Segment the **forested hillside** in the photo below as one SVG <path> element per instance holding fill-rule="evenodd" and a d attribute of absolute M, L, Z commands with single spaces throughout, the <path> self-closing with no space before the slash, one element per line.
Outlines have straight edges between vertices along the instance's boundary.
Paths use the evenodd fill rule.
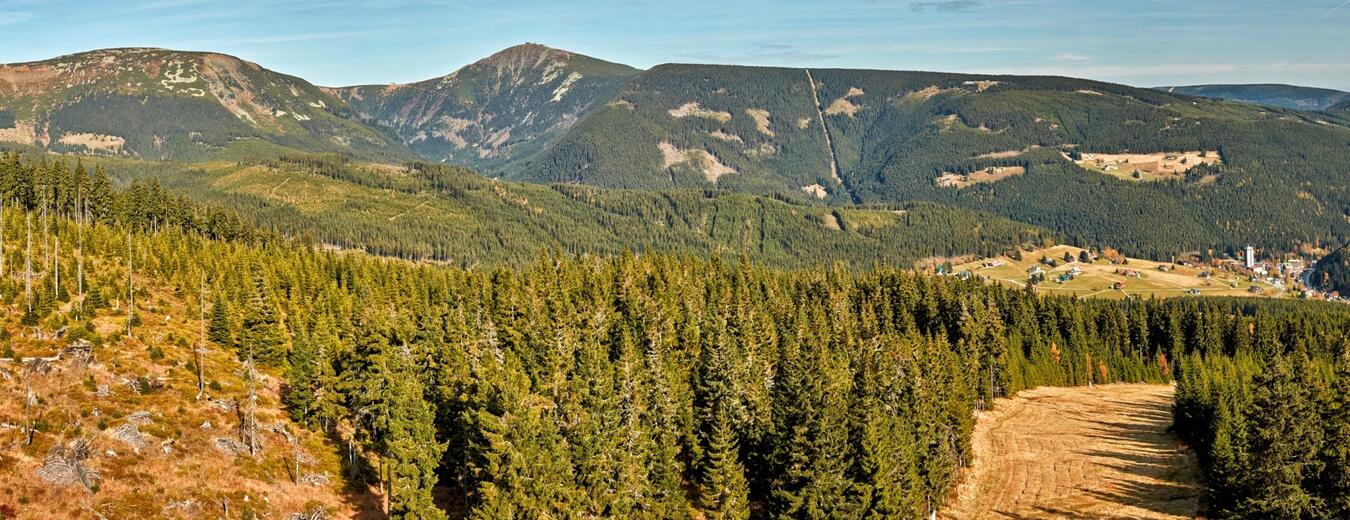
<path fill-rule="evenodd" d="M 1062 233 L 1083 244 L 1109 243 L 1138 256 L 1164 257 L 1185 250 L 1228 250 L 1245 241 L 1281 250 L 1302 242 L 1340 243 L 1350 229 L 1344 218 L 1348 180 L 1340 165 L 1350 160 L 1350 129 L 1339 119 L 1307 113 L 1235 104 L 1078 79 L 845 70 L 812 70 L 664 64 L 641 74 L 614 98 L 511 177 L 531 180 L 649 188 L 704 186 L 840 202 L 893 202 L 925 200 L 986 210 Z M 1155 156 L 1155 161 L 1185 153 L 1218 154 L 1218 164 L 1182 164 L 1177 173 L 1153 183 L 1129 176 L 1129 164 L 1115 177 L 1074 164 L 1082 155 L 1127 152 Z"/>
<path fill-rule="evenodd" d="M 1350 295 L 1350 249 L 1342 247 L 1319 260 L 1315 266 L 1316 270 L 1311 281 L 1316 285 L 1326 290 L 1337 291 L 1344 295 Z"/>
<path fill-rule="evenodd" d="M 509 48 L 445 76 L 416 83 L 335 88 L 330 91 L 345 100 L 362 120 L 394 130 L 412 149 L 428 160 L 467 165 L 492 174 L 517 160 L 530 157 L 614 95 L 639 70 L 536 44 L 525 44 Z"/>
<path fill-rule="evenodd" d="M 102 171 L 48 164 L 0 174 L 0 308 L 0 513 L 4 519 L 73 518 L 193 518 L 207 516 L 262 518 L 299 514 L 307 518 L 345 517 L 379 510 L 379 496 L 364 489 L 365 478 L 343 470 L 338 445 L 322 431 L 309 430 L 291 420 L 282 398 L 287 394 L 284 370 L 257 367 L 249 349 L 272 341 L 291 341 L 281 335 L 277 295 L 252 269 L 240 280 L 217 277 L 216 265 L 260 266 L 271 262 L 279 239 L 250 229 L 229 215 L 201 207 L 142 183 L 117 191 Z M 207 331 L 247 329 L 236 342 Z M 236 241 L 205 249 L 203 235 Z"/>
<path fill-rule="evenodd" d="M 1326 109 L 1344 100 L 1350 99 L 1350 93 L 1329 89 L 1278 84 L 1215 84 L 1209 85 L 1175 86 L 1157 87 L 1158 90 L 1183 94 L 1292 109 L 1317 111 Z"/>
<path fill-rule="evenodd" d="M 1174 415 L 1175 429 L 1197 452 L 1206 472 L 1210 514 L 1219 518 L 1345 518 L 1350 512 L 1350 413 L 1350 357 L 1350 316 L 1342 305 L 1309 303 L 1277 307 L 1273 314 L 1250 316 L 1245 311 L 1234 316 L 1218 314 L 1219 323 L 1195 343 L 1190 354 L 1179 360 L 1179 378 Z"/>
<path fill-rule="evenodd" d="M 0 65 L 0 141 L 42 146 L 50 150 L 114 156 L 128 156 L 151 160 L 248 156 L 292 150 L 341 151 L 366 157 L 399 160 L 414 157 L 395 137 L 353 121 L 344 102 L 299 78 L 283 75 L 231 56 L 221 54 L 138 48 L 99 50 L 30 63 Z"/>
<path fill-rule="evenodd" d="M 533 44 L 513 47 L 443 77 L 414 84 L 324 89 L 228 56 L 149 49 L 113 49 L 0 68 L 0 139 L 60 151 L 146 160 L 173 159 L 173 165 L 140 168 L 178 178 L 162 182 L 233 207 L 262 204 L 240 193 L 202 188 L 198 169 L 210 173 L 315 153 L 338 153 L 350 161 L 400 165 L 416 158 L 467 165 L 509 180 L 647 190 L 676 190 L 676 200 L 709 189 L 773 196 L 783 201 L 904 209 L 919 201 L 983 211 L 1056 233 L 1074 246 L 1112 246 L 1132 255 L 1162 260 L 1183 252 L 1226 253 L 1246 244 L 1277 252 L 1350 243 L 1347 164 L 1350 160 L 1350 120 L 1334 110 L 1320 113 L 1234 103 L 1079 79 L 859 70 L 663 65 L 645 71 Z M 390 245 L 388 225 L 327 234 L 337 244 L 414 256 L 461 260 L 440 244 Z M 243 182 L 283 182 L 286 172 L 276 169 L 235 174 Z M 648 208 L 664 194 L 625 192 Z M 707 215 L 684 202 L 677 215 Z M 340 217 L 371 224 L 364 213 Z"/>
<path fill-rule="evenodd" d="M 26 163 L 11 155 L 0 189 L 11 205 L 4 221 L 6 275 L 0 286 L 11 317 L 4 329 L 11 337 L 1 384 L 13 395 L 0 410 L 12 441 L 0 448 L 0 459 L 14 479 L 0 505 L 23 519 L 61 510 L 72 516 L 195 516 L 224 507 L 239 515 L 341 514 L 354 508 L 386 509 L 394 518 L 602 517 L 606 518 L 919 517 L 940 508 L 968 462 L 973 411 L 1030 386 L 1170 380 L 1180 359 L 1286 352 L 1334 358 L 1350 337 L 1350 316 L 1343 307 L 1247 300 L 1102 301 L 1040 296 L 1023 290 L 887 268 L 774 270 L 743 261 L 664 256 L 543 254 L 524 267 L 469 270 L 328 252 L 278 238 L 142 183 L 117 191 L 100 171 L 55 162 Z M 54 362 L 27 361 L 27 357 L 62 353 Z M 233 484 L 191 485 L 204 477 Z M 1297 403 L 1281 392 L 1269 402 Z M 203 390 L 221 404 L 194 399 Z"/>
<path fill-rule="evenodd" d="M 624 251 L 742 257 L 773 266 L 818 266 L 841 260 L 863 267 L 877 263 L 909 267 L 922 258 L 1009 253 L 1022 244 L 1037 245 L 1056 238 L 1052 232 L 985 213 L 925 203 L 859 208 L 830 208 L 791 200 L 712 190 L 684 189 L 665 192 L 602 189 L 582 186 L 546 186 L 489 180 L 461 167 L 423 164 L 395 167 L 353 162 L 335 156 L 285 156 L 275 159 L 236 163 L 205 163 L 186 170 L 171 164 L 108 162 L 114 180 L 154 182 L 168 190 L 238 211 L 251 224 L 338 248 L 363 250 L 379 255 L 446 262 L 460 266 L 526 264 L 546 247 L 578 254 L 617 254 Z"/>

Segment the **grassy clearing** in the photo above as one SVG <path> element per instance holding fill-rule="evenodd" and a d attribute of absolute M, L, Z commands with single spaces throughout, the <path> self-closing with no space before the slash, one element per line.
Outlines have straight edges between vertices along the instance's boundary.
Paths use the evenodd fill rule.
<path fill-rule="evenodd" d="M 993 281 L 1017 287 L 1025 286 L 1029 276 L 1028 270 L 1039 265 L 1045 272 L 1045 280 L 1036 289 L 1051 294 L 1123 299 L 1128 296 L 1155 297 L 1172 297 L 1193 295 L 1214 296 L 1254 296 L 1278 297 L 1286 295 L 1284 291 L 1263 280 L 1251 281 L 1240 275 L 1215 269 L 1183 266 L 1168 262 L 1159 262 L 1129 258 L 1127 264 L 1114 264 L 1102 258 L 1091 263 L 1063 262 L 1066 251 L 1076 258 L 1084 249 L 1061 245 L 1023 253 L 1020 261 L 1006 256 L 970 262 L 954 266 L 955 273 L 966 271 Z M 1081 272 L 1072 279 L 1062 282 L 1057 279 L 1075 269 Z M 1038 263 L 1044 257 L 1056 259 L 1059 265 L 1051 267 Z M 1250 286 L 1261 288 L 1259 294 L 1249 291 Z M 1200 275 L 1207 272 L 1211 275 L 1207 278 Z M 1118 283 L 1124 284 L 1122 288 L 1116 288 Z"/>
<path fill-rule="evenodd" d="M 1083 388 L 1040 388 L 1020 393 L 1015 398 L 997 400 L 994 410 L 981 413 L 973 437 L 974 462 L 944 518 L 1116 518 L 1167 519 L 1194 518 L 1198 508 L 1198 486 L 1196 465 L 1169 431 L 1173 390 L 1171 385 L 1118 384 Z"/>
<path fill-rule="evenodd" d="M 964 188 L 975 184 L 992 183 L 1014 176 L 1025 174 L 1025 168 L 1020 166 L 996 166 L 977 171 L 967 175 L 956 173 L 947 172 L 935 179 L 937 186 L 946 187 Z"/>
<path fill-rule="evenodd" d="M 1122 154 L 1082 153 L 1081 159 L 1073 161 L 1083 168 L 1127 180 L 1148 182 L 1184 178 L 1186 170 L 1202 164 L 1222 164 L 1222 160 L 1218 151 L 1189 151 L 1146 154 Z"/>

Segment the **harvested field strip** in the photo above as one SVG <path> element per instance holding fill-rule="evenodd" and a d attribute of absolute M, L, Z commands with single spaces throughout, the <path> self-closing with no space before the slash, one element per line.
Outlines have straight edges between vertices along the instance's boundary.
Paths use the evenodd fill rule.
<path fill-rule="evenodd" d="M 1197 470 L 1191 457 L 1168 431 L 1174 388 L 1170 385 L 1117 384 L 1083 388 L 1041 388 L 1023 392 L 1014 398 L 998 400 L 993 411 L 981 413 L 973 438 L 974 462 L 942 517 L 952 519 L 997 518 L 1094 518 L 1167 519 L 1195 517 L 1198 506 Z"/>

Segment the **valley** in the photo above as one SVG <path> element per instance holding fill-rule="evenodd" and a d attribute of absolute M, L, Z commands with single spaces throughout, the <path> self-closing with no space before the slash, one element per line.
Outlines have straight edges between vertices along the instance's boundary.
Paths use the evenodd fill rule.
<path fill-rule="evenodd" d="M 122 5 L 96 28 L 64 15 L 0 12 L 0 37 L 40 24 L 54 36 L 24 40 L 14 63 L 0 65 L 0 519 L 587 519 L 1350 518 L 1350 305 L 1350 98 L 1335 89 L 1217 82 L 1253 71 L 1337 75 L 1340 47 L 1299 32 L 1326 54 L 1239 65 L 1170 64 L 1135 47 L 1200 48 L 1219 32 L 1185 30 L 1186 43 L 1142 39 L 1116 48 L 1059 48 L 1084 36 L 1050 15 L 1019 31 L 987 30 L 1041 5 L 988 2 L 863 2 L 823 19 L 817 6 L 683 6 L 700 16 L 653 14 L 644 2 L 596 6 L 429 3 L 216 6 L 196 1 Z M 216 50 L 78 46 L 83 41 L 135 42 L 163 19 L 182 23 L 147 40 L 217 46 Z M 497 45 L 530 32 L 553 35 L 601 58 L 536 43 Z M 957 47 L 902 44 L 970 23 Z M 926 66 L 969 72 L 835 68 L 839 65 Z M 781 21 L 774 31 L 744 23 L 742 10 Z M 1099 73 L 1112 81 L 1193 86 L 1146 88 L 1057 72 Z M 1229 42 L 1226 60 L 1269 54 Z M 1057 27 L 1055 38 L 1016 42 L 1043 25 Z M 670 35 L 649 23 L 709 30 Z M 267 17 L 222 16 L 214 10 L 271 12 Z M 803 42 L 745 44 L 788 33 Z M 830 30 L 829 46 L 807 40 Z M 631 45 L 605 44 L 620 31 Z"/>

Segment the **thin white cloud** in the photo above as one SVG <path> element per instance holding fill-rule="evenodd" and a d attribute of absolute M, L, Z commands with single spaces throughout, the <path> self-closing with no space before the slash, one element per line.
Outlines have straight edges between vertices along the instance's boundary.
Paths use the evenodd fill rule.
<path fill-rule="evenodd" d="M 1086 55 L 1066 52 L 1055 55 L 1050 59 L 1058 61 L 1087 61 L 1091 59 L 1091 57 Z"/>
<path fill-rule="evenodd" d="M 352 38 L 373 34 L 381 32 L 374 30 L 365 30 L 361 31 L 349 31 L 279 34 L 251 37 L 227 38 L 175 42 L 167 47 L 174 48 L 212 48 L 225 46 L 269 44 L 333 40 Z"/>
<path fill-rule="evenodd" d="M 1345 0 L 1345 1 L 1328 11 L 1324 16 L 1328 16 L 1335 13 L 1340 10 L 1344 8 L 1348 5 L 1350 5 L 1350 0 Z"/>
<path fill-rule="evenodd" d="M 1241 68 L 1237 65 L 1217 63 L 1185 63 L 1181 64 L 1129 65 L 1097 65 L 1066 67 L 1062 66 L 1036 67 L 1016 67 L 1008 70 L 1014 74 L 1031 75 L 1054 75 L 1092 78 L 1105 77 L 1121 78 L 1178 75 L 1217 74 L 1236 72 Z"/>
<path fill-rule="evenodd" d="M 0 26 L 14 25 L 28 21 L 34 18 L 33 12 L 21 11 L 16 12 L 0 12 Z"/>
<path fill-rule="evenodd" d="M 1350 72 L 1350 63 L 1269 63 L 1253 67 L 1254 70 L 1269 70 L 1279 72 L 1312 73 L 1325 73 Z M 1350 0 L 1346 2 L 1350 5 Z"/>

